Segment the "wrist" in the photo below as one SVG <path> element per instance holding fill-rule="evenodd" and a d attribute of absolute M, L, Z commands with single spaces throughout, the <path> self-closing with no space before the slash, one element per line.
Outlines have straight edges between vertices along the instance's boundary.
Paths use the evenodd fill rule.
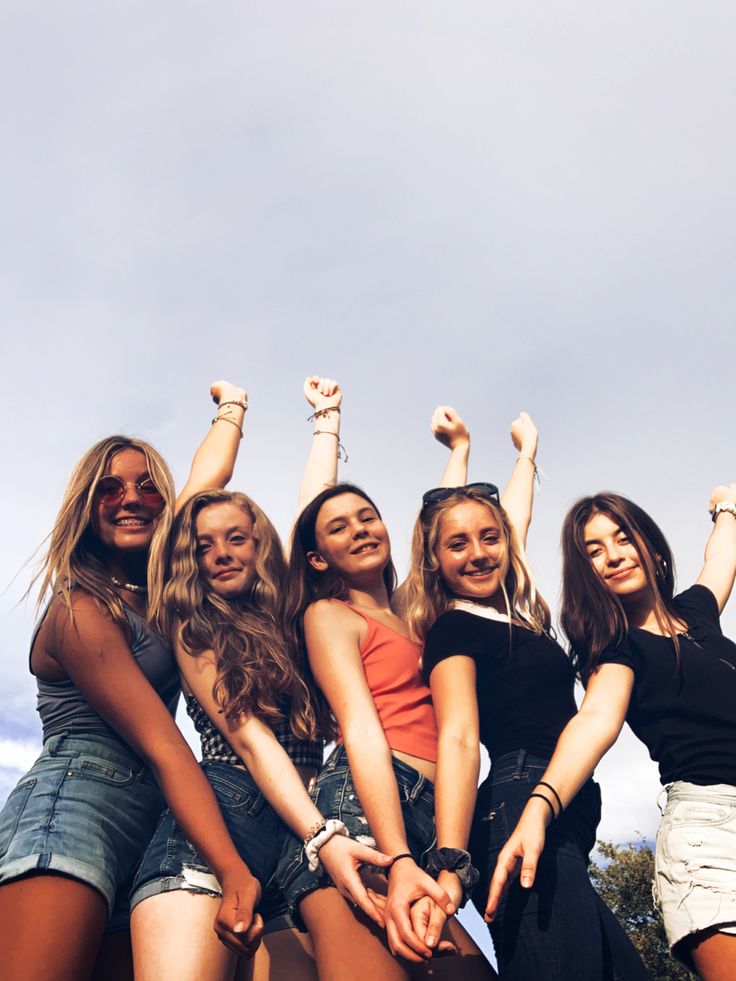
<path fill-rule="evenodd" d="M 464 452 L 468 453 L 470 449 L 470 436 L 456 439 L 450 445 L 451 452 Z"/>

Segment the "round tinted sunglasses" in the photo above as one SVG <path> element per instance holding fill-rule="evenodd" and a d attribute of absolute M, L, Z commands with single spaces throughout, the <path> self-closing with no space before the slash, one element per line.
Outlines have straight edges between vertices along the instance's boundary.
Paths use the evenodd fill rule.
<path fill-rule="evenodd" d="M 161 513 L 165 504 L 163 496 L 150 477 L 127 483 L 115 476 L 104 476 L 98 481 L 94 490 L 94 497 L 97 502 L 109 507 L 118 506 L 124 499 L 127 486 L 133 485 L 141 502 L 152 511 L 154 516 Z"/>
<path fill-rule="evenodd" d="M 422 501 L 422 510 L 430 506 L 455 496 L 463 496 L 464 492 L 475 491 L 481 496 L 494 501 L 499 505 L 500 501 L 498 487 L 494 484 L 486 482 L 477 482 L 458 487 L 443 487 L 431 489 L 423 494 Z"/>

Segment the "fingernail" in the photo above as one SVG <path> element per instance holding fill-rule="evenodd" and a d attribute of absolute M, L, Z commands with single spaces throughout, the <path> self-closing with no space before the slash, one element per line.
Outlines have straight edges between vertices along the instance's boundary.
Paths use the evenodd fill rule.
<path fill-rule="evenodd" d="M 435 946 L 437 939 L 434 935 L 429 935 L 426 941 L 428 946 L 431 947 Z"/>
<path fill-rule="evenodd" d="M 527 875 L 521 877 L 521 885 L 525 888 L 529 888 L 532 882 L 531 877 Z"/>
<path fill-rule="evenodd" d="M 234 926 L 233 931 L 235 933 L 239 933 L 244 932 L 245 928 L 245 924 L 241 921 Z"/>

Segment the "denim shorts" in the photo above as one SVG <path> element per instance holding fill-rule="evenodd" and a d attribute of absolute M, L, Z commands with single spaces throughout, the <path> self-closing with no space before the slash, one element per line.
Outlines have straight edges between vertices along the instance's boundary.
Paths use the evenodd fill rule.
<path fill-rule="evenodd" d="M 548 981 L 589 981 L 609 977 L 638 981 L 650 978 L 620 924 L 595 891 L 587 873 L 588 857 L 595 844 L 601 806 L 599 787 L 590 779 L 559 818 L 550 823 L 532 889 L 523 889 L 515 878 L 506 892 L 490 928 L 501 976 L 510 981 L 544 978 Z M 469 848 L 480 878 L 472 898 L 482 916 L 498 854 L 514 829 L 531 794 L 549 762 L 520 749 L 495 760 L 490 773 L 479 789 Z"/>
<path fill-rule="evenodd" d="M 286 826 L 267 802 L 250 774 L 240 767 L 210 759 L 201 764 L 204 773 L 213 789 L 231 837 L 241 857 L 262 886 L 262 898 L 258 910 L 268 924 L 269 931 L 291 925 L 284 921 L 286 906 L 282 893 L 275 884 L 274 873 L 280 858 L 287 833 Z M 131 908 L 151 896 L 170 891 L 181 890 L 217 896 L 221 895 L 220 885 L 205 861 L 191 844 L 169 809 L 162 814 L 136 875 L 131 896 Z"/>
<path fill-rule="evenodd" d="M 48 737 L 38 760 L 12 791 L 0 815 L 0 884 L 33 872 L 61 873 L 94 887 L 104 896 L 110 915 L 108 930 L 126 929 L 128 920 L 128 895 L 134 871 L 151 837 L 165 801 L 150 771 L 123 741 L 113 737 L 67 732 Z"/>
<path fill-rule="evenodd" d="M 325 763 L 310 794 L 325 819 L 337 819 L 343 821 L 352 837 L 372 847 L 376 845 L 355 789 L 344 746 L 338 745 Z M 408 764 L 393 757 L 392 762 L 397 783 L 409 849 L 420 866 L 425 867 L 427 854 L 435 844 L 434 805 L 434 784 Z M 323 872 L 310 872 L 301 842 L 289 835 L 277 875 L 282 885 L 290 913 L 299 929 L 304 929 L 297 907 L 304 897 L 315 890 L 333 884 Z"/>
<path fill-rule="evenodd" d="M 667 786 L 667 801 L 657 835 L 654 890 L 655 902 L 661 911 L 669 944 L 672 948 L 686 937 L 709 929 L 736 935 L 736 787 L 724 784 L 705 786 L 679 781 Z"/>

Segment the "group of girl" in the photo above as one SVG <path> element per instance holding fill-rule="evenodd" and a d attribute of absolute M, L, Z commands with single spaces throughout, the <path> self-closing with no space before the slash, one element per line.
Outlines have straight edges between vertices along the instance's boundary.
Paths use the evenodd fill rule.
<path fill-rule="evenodd" d="M 42 755 L 11 794 L 0 816 L 0 942 L 6 979 L 254 979 L 493 978 L 495 973 L 454 915 L 469 897 L 487 917 L 502 979 L 643 979 L 649 976 L 617 920 L 594 891 L 586 870 L 600 815 L 600 794 L 590 774 L 627 719 L 659 764 L 668 799 L 658 836 L 655 886 L 673 953 L 709 981 L 736 976 L 736 646 L 722 636 L 717 622 L 736 575 L 736 485 L 716 488 L 709 504 L 714 522 L 698 584 L 675 597 L 673 560 L 661 531 L 639 507 L 615 494 L 579 500 L 564 522 L 562 625 L 571 645 L 567 654 L 555 640 L 548 607 L 536 590 L 525 554 L 536 471 L 537 432 L 526 414 L 511 426 L 518 457 L 502 496 L 493 483 L 467 483 L 469 433 L 453 409 L 436 410 L 432 431 L 451 452 L 440 485 L 424 494 L 414 532 L 410 575 L 398 590 L 388 535 L 376 505 L 361 488 L 336 482 L 342 393 L 334 381 L 313 377 L 304 384 L 315 427 L 287 557 L 272 522 L 247 495 L 223 490 L 232 475 L 247 406 L 247 393 L 222 381 L 211 388 L 218 410 L 178 498 L 164 460 L 145 442 L 115 435 L 91 447 L 72 475 L 41 573 L 41 594 L 51 596 L 30 646 L 44 740 Z M 202 743 L 199 765 L 173 719 L 180 691 Z M 491 772 L 478 790 L 481 741 L 491 757 Z M 577 675 L 587 689 L 579 712 L 572 693 Z M 335 745 L 323 763 L 324 741 Z"/>

